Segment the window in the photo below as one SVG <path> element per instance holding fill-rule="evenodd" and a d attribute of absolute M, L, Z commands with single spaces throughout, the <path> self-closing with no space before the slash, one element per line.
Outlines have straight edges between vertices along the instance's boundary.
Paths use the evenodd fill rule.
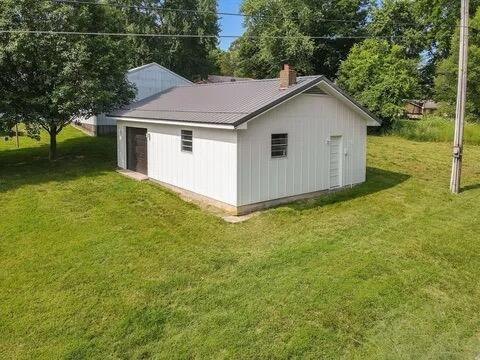
<path fill-rule="evenodd" d="M 271 137 L 271 157 L 274 158 L 286 157 L 287 155 L 288 139 L 288 134 L 272 134 Z"/>
<path fill-rule="evenodd" d="M 187 152 L 193 152 L 193 132 L 190 130 L 181 130 L 181 150 Z"/>

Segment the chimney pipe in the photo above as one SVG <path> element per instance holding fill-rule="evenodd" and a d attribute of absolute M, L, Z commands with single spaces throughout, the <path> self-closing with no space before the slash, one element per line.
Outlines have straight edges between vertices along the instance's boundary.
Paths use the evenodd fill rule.
<path fill-rule="evenodd" d="M 287 89 L 288 87 L 297 83 L 297 74 L 293 67 L 288 64 L 284 64 L 283 68 L 284 69 L 280 71 L 280 89 Z"/>

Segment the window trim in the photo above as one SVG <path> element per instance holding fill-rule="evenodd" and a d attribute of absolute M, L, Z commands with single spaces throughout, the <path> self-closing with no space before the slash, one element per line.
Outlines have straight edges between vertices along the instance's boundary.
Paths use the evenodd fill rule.
<path fill-rule="evenodd" d="M 181 151 L 185 153 L 189 153 L 192 154 L 193 152 L 193 130 L 183 129 L 181 129 L 180 134 L 180 139 Z M 186 142 L 190 142 L 190 146 L 183 143 Z M 184 138 L 185 136 L 190 137 L 190 139 L 186 139 Z M 185 134 L 185 133 L 189 133 L 190 134 Z M 187 148 L 189 147 L 190 149 Z"/>
<path fill-rule="evenodd" d="M 270 153 L 271 159 L 278 159 L 287 158 L 288 156 L 288 133 L 271 133 L 270 142 Z M 278 151 L 276 152 L 282 151 L 283 153 L 284 154 L 278 155 L 274 155 L 274 151 Z M 278 142 L 278 139 L 283 140 L 285 140 L 279 143 L 274 144 L 274 140 Z M 278 138 L 274 139 L 274 136 L 278 136 L 276 137 Z M 274 147 L 279 147 L 277 148 L 274 150 Z M 279 137 L 279 136 L 283 136 L 284 137 Z"/>

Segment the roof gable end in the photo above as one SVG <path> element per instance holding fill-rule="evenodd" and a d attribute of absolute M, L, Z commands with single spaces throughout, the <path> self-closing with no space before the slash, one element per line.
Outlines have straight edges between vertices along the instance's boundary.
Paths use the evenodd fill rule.
<path fill-rule="evenodd" d="M 268 111 L 292 99 L 298 95 L 306 93 L 312 93 L 311 90 L 317 87 L 323 92 L 334 97 L 339 100 L 358 114 L 367 121 L 367 126 L 380 126 L 382 121 L 367 109 L 361 105 L 354 99 L 340 88 L 324 76 L 320 76 L 313 79 L 297 89 L 288 93 L 284 96 L 249 114 L 236 122 L 233 126 L 238 127 L 258 117 Z"/>
<path fill-rule="evenodd" d="M 146 69 L 154 67 L 159 69 L 160 70 L 168 73 L 184 81 L 188 84 L 192 84 L 193 83 L 189 80 L 176 73 L 165 67 L 155 62 L 154 62 L 147 64 L 128 70 L 128 74 L 132 74 Z"/>

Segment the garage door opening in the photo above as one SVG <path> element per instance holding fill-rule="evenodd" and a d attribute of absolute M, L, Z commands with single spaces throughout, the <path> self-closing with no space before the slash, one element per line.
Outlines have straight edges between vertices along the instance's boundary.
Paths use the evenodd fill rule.
<path fill-rule="evenodd" d="M 127 146 L 127 169 L 133 171 L 146 175 L 148 175 L 148 168 L 147 145 L 147 129 L 141 128 L 127 127 L 127 140 L 126 138 Z"/>

